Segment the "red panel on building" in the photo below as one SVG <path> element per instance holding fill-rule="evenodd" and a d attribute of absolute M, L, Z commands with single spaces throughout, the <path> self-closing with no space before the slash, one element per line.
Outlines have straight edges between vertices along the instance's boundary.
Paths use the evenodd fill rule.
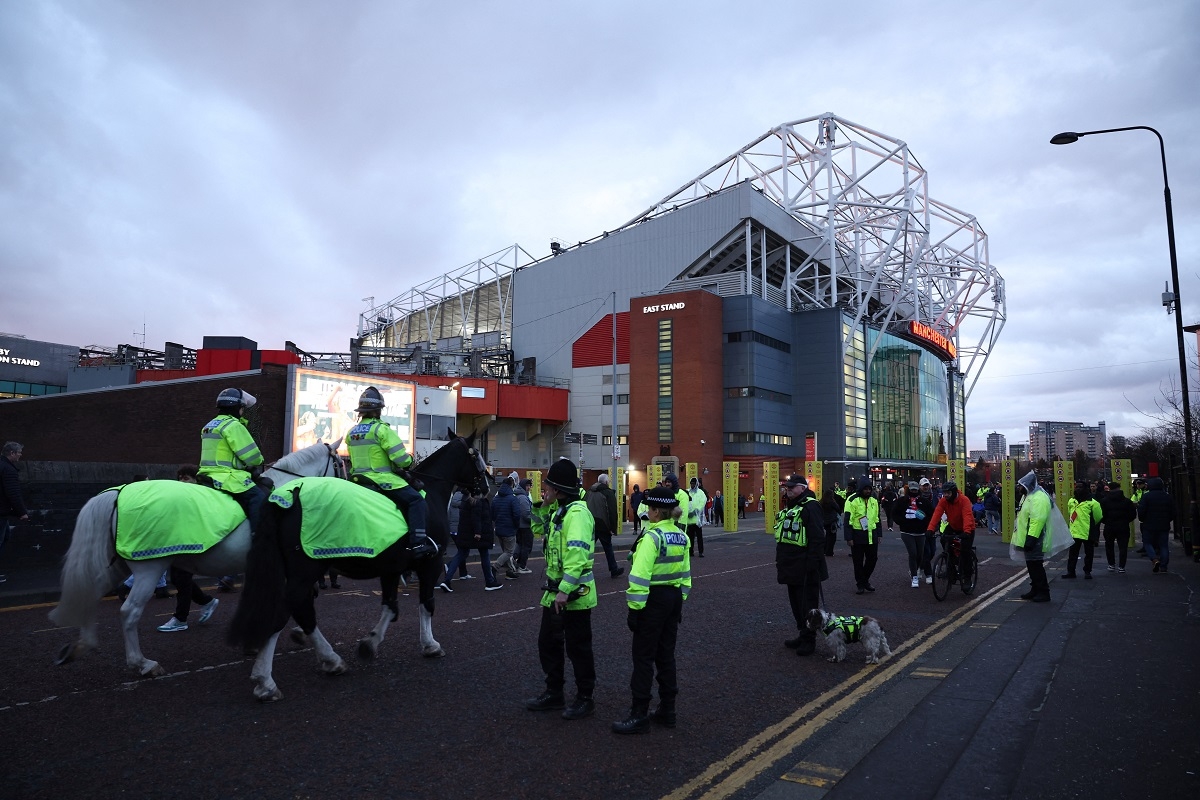
<path fill-rule="evenodd" d="M 533 419 L 560 422 L 565 422 L 569 417 L 568 406 L 569 391 L 562 389 L 547 387 L 501 384 L 499 388 L 499 418 Z"/>
<path fill-rule="evenodd" d="M 251 370 L 252 350 L 225 350 L 199 349 L 197 353 L 197 375 L 211 375 Z"/>
<path fill-rule="evenodd" d="M 609 365 L 613 364 L 612 341 L 612 315 L 608 314 L 574 342 L 572 352 L 572 367 L 577 368 Z M 628 364 L 630 359 L 629 334 L 629 312 L 619 312 L 617 316 L 617 364 Z"/>
<path fill-rule="evenodd" d="M 143 369 L 136 371 L 136 383 L 152 382 L 173 380 L 187 378 L 192 378 L 197 376 L 197 370 L 173 370 Z"/>
<path fill-rule="evenodd" d="M 299 355 L 290 351 L 284 350 L 262 350 L 260 353 L 260 364 L 279 364 L 283 365 L 294 364 L 298 365 L 302 363 Z"/>

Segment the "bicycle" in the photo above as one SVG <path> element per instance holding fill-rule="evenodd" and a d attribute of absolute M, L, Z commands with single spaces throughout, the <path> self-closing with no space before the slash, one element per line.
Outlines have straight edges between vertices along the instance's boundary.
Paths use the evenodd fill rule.
<path fill-rule="evenodd" d="M 933 590 L 936 600 L 941 601 L 946 598 L 952 585 L 958 582 L 964 594 L 971 595 L 976 586 L 978 575 L 978 560 L 973 545 L 969 553 L 971 569 L 968 580 L 962 580 L 959 575 L 958 565 L 962 550 L 961 534 L 948 532 L 941 536 L 941 552 L 936 558 L 933 565 Z"/>

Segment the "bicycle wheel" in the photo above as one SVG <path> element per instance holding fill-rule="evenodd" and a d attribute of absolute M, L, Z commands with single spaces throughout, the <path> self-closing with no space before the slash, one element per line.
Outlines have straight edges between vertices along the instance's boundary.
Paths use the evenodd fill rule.
<path fill-rule="evenodd" d="M 936 557 L 933 566 L 933 590 L 935 598 L 939 601 L 943 600 L 947 597 L 951 583 L 951 578 L 947 555 L 943 552 Z"/>
<path fill-rule="evenodd" d="M 969 555 L 969 559 L 971 567 L 970 578 L 961 580 L 961 587 L 964 594 L 971 595 L 976 587 L 978 576 L 978 559 L 973 547 Z"/>

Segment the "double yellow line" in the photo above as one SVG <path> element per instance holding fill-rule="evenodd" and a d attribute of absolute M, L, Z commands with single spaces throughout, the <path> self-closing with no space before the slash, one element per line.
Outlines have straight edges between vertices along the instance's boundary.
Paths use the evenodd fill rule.
<path fill-rule="evenodd" d="M 1025 579 L 1025 572 L 1021 571 L 907 641 L 895 650 L 891 658 L 877 669 L 868 669 L 828 691 L 779 722 L 763 730 L 725 758 L 712 764 L 697 777 L 665 796 L 664 800 L 686 800 L 693 798 L 716 800 L 729 797 L 757 778 L 867 695 L 908 668 L 919 658 L 940 642 L 970 623 L 972 619 Z"/>

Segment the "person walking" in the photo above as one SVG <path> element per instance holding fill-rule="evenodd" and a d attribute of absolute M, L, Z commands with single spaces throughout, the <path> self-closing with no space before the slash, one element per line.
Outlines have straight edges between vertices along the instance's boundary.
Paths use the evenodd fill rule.
<path fill-rule="evenodd" d="M 219 599 L 208 596 L 196 583 L 192 573 L 172 565 L 169 569 L 170 580 L 176 587 L 176 610 L 167 622 L 157 627 L 159 632 L 174 632 L 185 631 L 189 628 L 187 622 L 192 602 L 196 603 L 201 608 L 198 623 L 202 625 L 208 622 L 219 604 Z M 196 484 L 197 467 L 193 465 L 182 465 L 177 469 L 176 480 L 186 483 Z"/>
<path fill-rule="evenodd" d="M 1130 498 L 1126 497 L 1119 484 L 1113 483 L 1108 491 L 1099 500 L 1103 516 L 1103 532 L 1107 565 L 1107 571 L 1125 575 L 1129 541 L 1133 524 L 1137 517 L 1137 507 Z"/>
<path fill-rule="evenodd" d="M 465 550 L 469 551 L 470 543 L 460 542 L 459 535 L 461 512 L 464 503 L 468 501 L 470 495 L 460 487 L 456 487 L 449 502 L 447 512 L 449 532 L 456 548 L 456 554 Z M 459 575 L 455 575 L 448 570 L 441 588 L 448 592 L 454 591 L 447 584 L 452 580 L 463 580 L 475 578 L 467 570 L 466 559 L 467 553 L 464 553 L 463 559 L 457 560 Z"/>
<path fill-rule="evenodd" d="M 878 540 L 880 532 L 880 512 L 879 503 L 868 480 L 863 478 L 856 493 L 846 504 L 846 515 L 849 521 L 849 529 L 851 533 L 851 551 L 857 595 L 875 591 L 875 587 L 870 583 L 878 559 Z"/>
<path fill-rule="evenodd" d="M 0 551 L 6 542 L 10 529 L 9 518 L 16 518 L 20 521 L 29 521 L 29 513 L 23 502 L 17 465 L 23 453 L 23 445 L 14 441 L 7 441 L 0 449 Z M 6 582 L 6 576 L 0 575 L 0 583 Z"/>
<path fill-rule="evenodd" d="M 785 640 L 784 645 L 796 651 L 797 655 L 806 656 L 813 654 L 816 648 L 816 633 L 807 626 L 807 616 L 810 610 L 819 606 L 820 583 L 828 578 L 828 571 L 824 556 L 825 515 L 802 475 L 792 474 L 783 481 L 785 508 L 778 513 L 774 526 L 776 545 L 777 582 L 787 586 L 789 604 L 798 632 L 795 638 Z"/>
<path fill-rule="evenodd" d="M 1021 595 L 1021 599 L 1036 602 L 1049 602 L 1051 598 L 1044 563 L 1051 550 L 1050 516 L 1053 504 L 1048 493 L 1037 484 L 1036 473 L 1032 470 L 1018 481 L 1016 499 L 1019 505 L 1016 528 L 1011 541 L 1013 547 L 1024 552 L 1027 570 L 1031 583 L 1031 590 Z"/>
<path fill-rule="evenodd" d="M 820 501 L 825 530 L 824 555 L 831 558 L 834 554 L 837 538 L 837 531 L 843 511 L 843 504 L 835 489 L 831 488 L 826 488 Z"/>
<path fill-rule="evenodd" d="M 889 533 L 893 530 L 893 509 L 896 499 L 899 494 L 892 481 L 888 481 L 884 486 L 880 494 L 880 506 L 886 520 L 886 528 Z"/>
<path fill-rule="evenodd" d="M 525 702 L 529 711 L 562 710 L 562 717 L 570 721 L 592 716 L 595 707 L 593 697 L 596 677 L 592 639 L 591 612 L 597 605 L 593 560 L 595 547 L 594 518 L 587 506 L 585 493 L 579 485 L 577 466 L 565 457 L 552 465 L 547 474 L 546 484 L 554 496 L 546 512 L 549 520 L 545 543 L 546 581 L 541 602 L 542 613 L 538 637 L 539 660 L 545 676 L 545 691 L 538 697 Z M 569 707 L 564 703 L 565 661 L 570 658 L 576 683 L 576 698 Z"/>
<path fill-rule="evenodd" d="M 1091 488 L 1086 481 L 1078 481 L 1075 486 L 1073 496 L 1068 500 L 1067 513 L 1072 541 L 1068 555 L 1067 569 L 1062 579 L 1077 579 L 1076 570 L 1080 549 L 1084 550 L 1083 570 L 1085 579 L 1091 580 L 1095 544 L 1099 537 L 1100 523 L 1102 516 L 1102 507 L 1093 497 Z"/>
<path fill-rule="evenodd" d="M 594 518 L 594 528 L 596 540 L 599 541 L 604 551 L 611 577 L 615 579 L 624 574 L 625 569 L 617 563 L 611 537 L 619 531 L 617 504 L 615 492 L 609 484 L 609 475 L 602 472 L 587 494 L 587 505 Z"/>
<path fill-rule="evenodd" d="M 713 502 L 713 515 L 714 525 L 724 526 L 725 514 L 725 504 L 722 492 L 718 490 L 714 495 Z"/>
<path fill-rule="evenodd" d="M 519 481 L 518 485 L 514 492 L 514 499 L 518 516 L 516 563 L 515 569 L 518 574 L 531 574 L 532 570 L 528 568 L 527 563 L 533 548 L 532 515 L 532 503 L 529 492 L 533 482 L 527 478 Z"/>
<path fill-rule="evenodd" d="M 504 571 L 507 579 L 513 580 L 519 577 L 514 560 L 516 549 L 516 539 L 519 520 L 514 492 L 514 479 L 508 476 L 501 484 L 490 509 L 491 518 L 495 528 L 495 534 L 499 541 L 501 552 L 496 561 L 491 564 L 494 572 Z"/>
<path fill-rule="evenodd" d="M 1002 501 L 1000 487 L 994 484 L 985 494 L 983 500 L 987 530 L 989 534 L 998 535 L 1000 531 L 1002 508 Z"/>
<path fill-rule="evenodd" d="M 924 577 L 927 584 L 932 583 L 932 569 L 925 545 L 928 524 L 934 510 L 931 494 L 921 492 L 917 482 L 913 481 L 903 488 L 893 505 L 893 514 L 901 533 L 901 538 L 908 553 L 911 588 L 918 588 L 920 584 L 920 575 Z"/>
<path fill-rule="evenodd" d="M 639 514 L 640 508 L 643 502 L 643 493 L 638 484 L 634 484 L 630 500 L 630 514 L 633 524 L 633 532 L 635 536 L 640 532 L 642 525 Z"/>
<path fill-rule="evenodd" d="M 679 502 L 667 489 L 659 487 L 648 492 L 643 500 L 648 507 L 649 521 L 643 534 L 635 544 L 626 595 L 627 605 L 627 624 L 633 635 L 632 648 L 633 670 L 630 682 L 632 699 L 630 711 L 625 720 L 612 723 L 612 732 L 619 734 L 646 733 L 652 720 L 669 728 L 676 727 L 676 699 L 678 691 L 675 645 L 683 607 L 691 587 L 689 538 L 673 519 L 672 512 Z M 652 714 L 649 709 L 656 669 L 659 692 L 659 705 Z"/>
<path fill-rule="evenodd" d="M 686 531 L 691 544 L 689 555 L 697 555 L 704 558 L 703 525 L 703 510 L 708 501 L 707 495 L 699 483 L 698 479 L 693 477 L 690 481 L 688 517 Z"/>
<path fill-rule="evenodd" d="M 1169 543 L 1171 526 L 1174 520 L 1174 501 L 1166 491 L 1164 481 L 1159 477 L 1152 477 L 1147 482 L 1147 488 L 1138 504 L 1138 518 L 1141 522 L 1145 550 L 1152 563 L 1152 573 L 1167 573 L 1169 564 Z"/>
<path fill-rule="evenodd" d="M 493 527 L 490 515 L 490 507 L 481 489 L 476 488 L 462 503 L 460 510 L 459 530 L 457 539 L 458 551 L 446 569 L 447 577 L 452 576 L 460 565 L 464 564 L 472 549 L 478 552 L 485 581 L 485 590 L 490 591 L 502 589 L 504 585 L 498 581 L 492 569 L 489 551 L 493 543 Z M 444 580 L 439 586 L 446 592 L 453 591 Z"/>

